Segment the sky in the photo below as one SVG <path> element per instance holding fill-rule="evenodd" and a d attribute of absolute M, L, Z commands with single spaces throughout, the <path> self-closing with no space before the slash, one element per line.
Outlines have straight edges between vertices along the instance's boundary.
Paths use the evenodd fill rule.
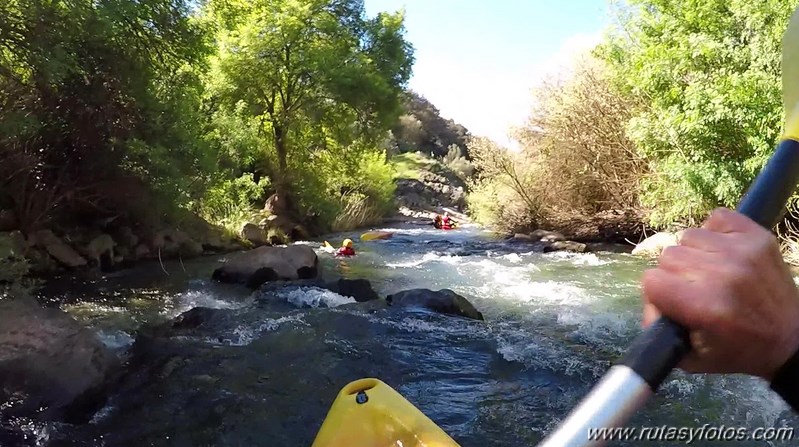
<path fill-rule="evenodd" d="M 523 124 L 532 105 L 531 88 L 577 55 L 599 42 L 603 30 L 611 21 L 606 0 L 365 0 L 366 14 L 372 17 L 381 11 L 394 11 L 404 8 L 406 13 L 406 38 L 415 47 L 415 63 L 409 87 L 427 98 L 440 110 L 442 116 L 463 124 L 472 134 L 486 136 L 510 148 L 517 147 L 508 134 L 509 127 Z"/>

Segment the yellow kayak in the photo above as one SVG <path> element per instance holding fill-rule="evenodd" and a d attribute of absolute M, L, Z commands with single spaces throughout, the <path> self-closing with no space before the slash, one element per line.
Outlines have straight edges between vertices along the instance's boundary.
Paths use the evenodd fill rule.
<path fill-rule="evenodd" d="M 385 383 L 375 378 L 365 378 L 347 384 L 339 393 L 332 405 L 311 447 L 460 447 L 457 443 L 432 421 L 402 396 Z"/>
<path fill-rule="evenodd" d="M 393 236 L 393 232 L 379 231 L 373 231 L 364 233 L 360 237 L 360 241 L 381 240 L 388 239 Z"/>

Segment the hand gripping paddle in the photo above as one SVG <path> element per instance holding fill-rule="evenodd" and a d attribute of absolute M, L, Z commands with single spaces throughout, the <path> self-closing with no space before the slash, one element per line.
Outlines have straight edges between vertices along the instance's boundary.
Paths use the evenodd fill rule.
<path fill-rule="evenodd" d="M 550 436 L 541 443 L 538 447 L 580 447 L 605 445 L 605 441 L 589 439 L 589 430 L 606 427 L 621 427 L 653 395 L 672 370 L 691 349 L 687 329 L 663 316 L 636 338 L 621 363 L 613 366 L 583 400 Z M 782 217 L 786 203 L 794 191 L 799 178 L 799 8 L 791 17 L 783 39 L 782 82 L 785 123 L 784 133 L 774 154 L 765 167 L 757 177 L 737 207 L 737 211 L 770 230 Z"/>

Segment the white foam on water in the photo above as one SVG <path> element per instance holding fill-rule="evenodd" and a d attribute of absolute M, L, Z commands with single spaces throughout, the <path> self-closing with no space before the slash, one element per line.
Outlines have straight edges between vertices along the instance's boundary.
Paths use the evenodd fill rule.
<path fill-rule="evenodd" d="M 163 313 L 170 317 L 175 317 L 187 311 L 197 307 L 205 307 L 215 309 L 239 309 L 247 304 L 243 302 L 234 302 L 225 300 L 217 296 L 208 290 L 191 290 L 179 294 L 173 298 L 173 307 L 170 309 L 165 309 Z"/>
<path fill-rule="evenodd" d="M 580 287 L 564 283 L 560 283 L 555 281 L 519 281 L 518 279 L 514 285 L 499 286 L 499 295 L 503 298 L 522 302 L 547 305 L 572 306 L 582 306 L 597 300 Z M 497 285 L 486 285 L 487 291 L 497 290 Z"/>
<path fill-rule="evenodd" d="M 266 332 L 271 332 L 276 330 L 282 325 L 288 323 L 295 323 L 308 325 L 299 314 L 288 315 L 274 319 L 266 319 L 254 325 L 241 325 L 234 329 L 232 338 L 224 340 L 224 344 L 232 346 L 244 346 L 248 345 L 262 334 Z M 210 339 L 207 341 L 217 345 L 220 341 Z"/>
<path fill-rule="evenodd" d="M 418 333 L 465 334 L 471 337 L 488 330 L 483 326 L 476 326 L 469 320 L 454 318 L 447 320 L 446 324 L 441 324 L 410 316 L 406 316 L 399 320 L 392 318 L 385 318 L 369 313 L 364 313 L 360 311 L 348 312 L 348 313 L 359 316 L 370 322 L 412 333 Z"/>
<path fill-rule="evenodd" d="M 322 307 L 333 308 L 345 304 L 356 303 L 355 299 L 351 297 L 346 297 L 325 289 L 314 287 L 302 287 L 293 289 L 279 291 L 275 294 L 290 303 L 300 308 L 307 307 L 317 308 Z"/>
<path fill-rule="evenodd" d="M 587 362 L 580 359 L 559 344 L 546 339 L 536 339 L 518 330 L 513 330 L 508 333 L 497 335 L 497 351 L 506 361 L 522 363 L 526 366 L 549 370 L 559 374 L 573 375 L 586 370 L 595 376 L 602 374 L 604 366 L 597 362 L 591 361 Z"/>
<path fill-rule="evenodd" d="M 522 256 L 516 253 L 511 253 L 503 256 L 501 258 L 512 263 L 519 263 L 523 260 Z"/>
<path fill-rule="evenodd" d="M 135 339 L 131 335 L 124 331 L 120 330 L 113 331 L 99 330 L 97 332 L 97 336 L 104 345 L 110 349 L 115 350 L 123 350 L 133 345 Z"/>
<path fill-rule="evenodd" d="M 89 424 L 95 425 L 103 420 L 107 417 L 111 415 L 116 408 L 110 403 L 104 406 L 93 415 L 89 422 Z"/>
<path fill-rule="evenodd" d="M 531 274 L 541 271 L 535 264 L 528 264 L 512 267 L 503 265 L 490 259 L 482 259 L 478 261 L 467 261 L 462 264 L 462 269 L 476 267 L 479 271 L 478 273 L 486 276 L 491 283 L 512 286 L 527 281 Z M 470 273 L 465 270 L 461 273 L 465 275 Z"/>
<path fill-rule="evenodd" d="M 387 263 L 385 267 L 394 268 L 414 268 L 430 262 L 440 262 L 453 265 L 460 264 L 462 257 L 455 255 L 441 255 L 430 252 L 432 253 L 427 253 L 420 259 L 412 260 L 404 262 L 394 263 Z"/>
<path fill-rule="evenodd" d="M 586 335 L 604 335 L 608 333 L 618 335 L 622 335 L 628 331 L 630 326 L 630 321 L 628 316 L 619 313 L 606 311 L 598 311 L 593 309 L 577 307 L 569 307 L 558 313 L 557 320 L 559 324 L 566 325 L 578 325 Z"/>
<path fill-rule="evenodd" d="M 559 252 L 552 252 L 543 255 L 545 259 L 552 260 L 561 260 L 570 262 L 575 265 L 599 266 L 615 262 L 611 260 L 601 259 L 594 253 L 581 253 Z"/>

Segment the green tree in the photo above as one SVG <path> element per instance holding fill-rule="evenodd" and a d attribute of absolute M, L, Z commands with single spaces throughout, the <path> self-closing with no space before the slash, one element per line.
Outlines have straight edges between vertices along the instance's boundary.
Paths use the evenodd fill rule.
<path fill-rule="evenodd" d="M 382 13 L 371 19 L 365 18 L 362 0 L 258 0 L 251 2 L 231 2 L 211 0 L 208 11 L 222 25 L 218 32 L 219 54 L 212 62 L 213 70 L 210 84 L 214 93 L 229 110 L 236 109 L 244 119 L 256 118 L 259 134 L 264 142 L 258 155 L 279 193 L 288 195 L 294 178 L 309 170 L 316 152 L 335 150 L 345 159 L 357 160 L 361 155 L 346 153 L 365 146 L 355 141 L 376 142 L 397 118 L 400 110 L 400 94 L 411 73 L 412 47 L 404 40 L 403 13 Z"/>
<path fill-rule="evenodd" d="M 642 201 L 653 210 L 651 218 L 654 224 L 664 224 L 677 220 L 695 223 L 716 205 L 733 206 L 771 153 L 781 127 L 780 72 L 781 38 L 790 14 L 796 6 L 796 0 L 767 0 L 755 2 L 739 0 L 631 0 L 622 18 L 620 29 L 603 44 L 597 53 L 614 67 L 616 81 L 629 95 L 642 99 L 645 106 L 636 111 L 628 123 L 628 134 L 642 153 L 651 161 L 654 172 L 644 180 Z"/>

